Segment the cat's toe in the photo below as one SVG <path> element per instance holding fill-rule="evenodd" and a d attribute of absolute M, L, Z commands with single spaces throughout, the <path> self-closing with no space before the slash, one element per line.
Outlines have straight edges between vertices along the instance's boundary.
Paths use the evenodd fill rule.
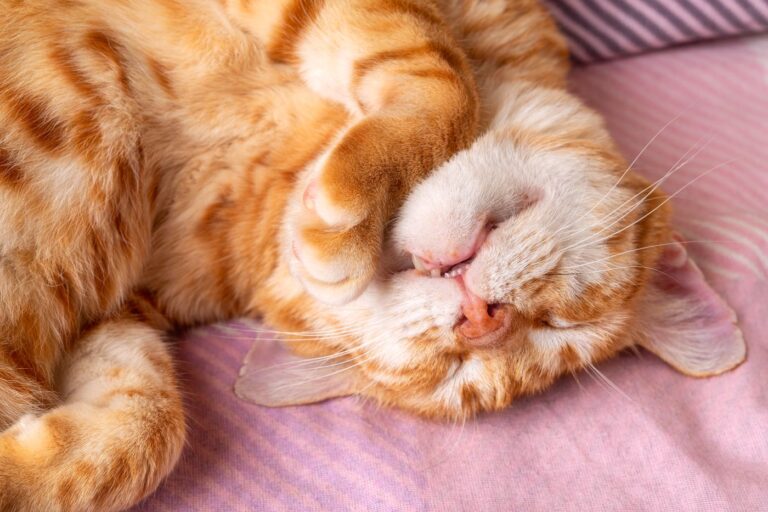
<path fill-rule="evenodd" d="M 329 229 L 338 230 L 344 230 L 355 226 L 363 221 L 367 212 L 365 205 L 360 205 L 355 201 L 345 198 L 338 198 L 333 188 L 316 179 L 310 182 L 305 189 L 303 196 L 304 207 L 318 217 Z"/>
<path fill-rule="evenodd" d="M 292 257 L 291 266 L 293 272 L 308 292 L 320 301 L 331 304 L 344 304 L 356 298 L 365 288 L 375 274 L 381 251 L 381 232 L 370 219 L 350 227 L 344 228 L 332 227 L 316 216 L 307 215 L 296 225 L 291 244 Z"/>
<path fill-rule="evenodd" d="M 353 300 L 364 290 L 376 272 L 381 255 L 384 225 L 389 214 L 395 208 L 389 203 L 394 201 L 387 193 L 387 181 L 377 174 L 366 170 L 371 164 L 358 152 L 341 145 L 320 158 L 315 166 L 306 175 L 297 192 L 299 196 L 292 208 L 289 220 L 293 257 L 291 268 L 309 293 L 322 302 L 333 304 L 342 304 Z"/>

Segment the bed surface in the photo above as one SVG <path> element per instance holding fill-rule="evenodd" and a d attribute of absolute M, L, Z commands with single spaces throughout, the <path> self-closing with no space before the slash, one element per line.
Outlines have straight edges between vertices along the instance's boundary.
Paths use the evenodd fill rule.
<path fill-rule="evenodd" d="M 642 510 L 765 510 L 768 505 L 768 88 L 768 38 L 751 38 L 694 46 L 580 68 L 573 72 L 573 89 L 607 117 L 609 128 L 631 160 L 664 125 L 670 123 L 639 158 L 637 165 L 651 179 L 659 178 L 685 154 L 699 153 L 663 186 L 667 192 L 681 191 L 674 199 L 676 226 L 693 242 L 688 248 L 713 285 L 737 311 L 748 347 L 748 361 L 736 370 L 718 378 L 698 380 L 681 376 L 646 352 L 625 355 L 598 367 L 603 376 L 583 373 L 576 379 L 564 379 L 543 395 L 519 401 L 508 410 L 461 425 L 438 425 L 351 398 L 301 408 L 265 409 L 239 401 L 231 390 L 242 360 L 255 337 L 255 322 L 242 321 L 190 331 L 178 343 L 178 354 L 190 417 L 189 444 L 178 467 L 156 494 L 137 507 L 137 511 L 312 511 L 345 510 L 377 511 Z"/>

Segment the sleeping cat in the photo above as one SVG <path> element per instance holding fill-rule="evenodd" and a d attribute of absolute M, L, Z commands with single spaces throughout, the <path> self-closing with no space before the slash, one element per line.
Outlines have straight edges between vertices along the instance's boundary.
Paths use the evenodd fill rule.
<path fill-rule="evenodd" d="M 683 243 L 669 228 L 667 198 L 629 170 L 598 116 L 566 91 L 567 54 L 564 42 L 541 6 L 531 0 L 0 0 L 0 353 L 0 476 L 0 510 L 120 510 L 152 492 L 178 460 L 185 438 L 184 414 L 164 331 L 239 316 L 259 316 L 280 331 L 292 350 L 269 360 L 252 357 L 236 389 L 240 395 L 267 405 L 299 404 L 355 393 L 436 418 L 462 418 L 507 406 L 515 397 L 544 389 L 557 378 L 639 343 L 688 374 L 711 375 L 732 368 L 744 358 L 744 345 L 730 315 L 686 256 Z"/>

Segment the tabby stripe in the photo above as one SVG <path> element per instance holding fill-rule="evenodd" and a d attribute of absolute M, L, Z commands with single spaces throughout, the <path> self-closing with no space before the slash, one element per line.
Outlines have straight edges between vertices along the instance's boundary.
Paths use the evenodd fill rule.
<path fill-rule="evenodd" d="M 127 65 L 125 57 L 126 51 L 124 47 L 112 37 L 106 33 L 102 31 L 95 30 L 88 33 L 85 38 L 86 45 L 93 51 L 99 54 L 112 63 L 115 67 L 119 84 L 124 92 L 129 93 L 131 88 L 127 72 Z"/>
<path fill-rule="evenodd" d="M 374 70 L 378 67 L 397 60 L 409 60 L 431 55 L 438 57 L 442 60 L 453 70 L 464 69 L 464 58 L 454 48 L 438 43 L 432 42 L 426 45 L 390 50 L 385 50 L 366 57 L 355 62 L 351 82 L 351 87 L 354 92 L 367 74 Z M 436 72 L 444 73 L 445 78 L 455 81 L 462 81 L 456 72 L 447 70 L 443 71 L 435 69 Z M 420 76 L 416 72 L 405 70 L 404 73 Z M 433 77 L 438 76 L 434 73 Z"/>
<path fill-rule="evenodd" d="M 455 82 L 460 82 L 460 79 L 455 72 L 444 69 L 431 68 L 427 69 L 422 69 L 406 70 L 402 72 L 408 75 L 423 78 L 427 78 Z"/>
<path fill-rule="evenodd" d="M 385 50 L 355 61 L 353 65 L 353 72 L 351 80 L 351 89 L 355 92 L 361 82 L 369 72 L 380 66 L 395 60 L 407 60 L 422 56 L 428 55 L 434 51 L 428 44 L 420 46 L 389 50 Z"/>
<path fill-rule="evenodd" d="M 121 191 L 124 194 L 131 194 L 138 191 L 140 186 L 139 175 L 139 171 L 127 155 L 119 155 L 114 162 L 115 177 L 118 184 L 116 189 Z"/>
<path fill-rule="evenodd" d="M 167 318 L 159 309 L 156 303 L 154 296 L 146 289 L 139 289 L 133 293 L 124 306 L 121 315 L 136 321 L 147 324 L 156 329 L 162 331 L 166 331 L 172 329 L 172 324 Z"/>
<path fill-rule="evenodd" d="M 377 2 L 373 9 L 389 14 L 397 12 L 406 14 L 430 25 L 435 25 L 439 26 L 444 24 L 442 19 L 436 12 L 433 6 L 429 4 L 421 5 L 408 0 L 387 0 L 383 2 Z"/>
<path fill-rule="evenodd" d="M 439 55 L 441 59 L 447 63 L 453 70 L 467 70 L 467 65 L 466 60 L 463 53 L 456 48 L 444 43 L 436 41 L 429 42 L 429 45 L 433 51 Z"/>
<path fill-rule="evenodd" d="M 94 482 L 96 478 L 96 469 L 94 465 L 79 460 L 74 466 L 71 476 L 62 481 L 57 490 L 57 498 L 61 504 L 65 509 L 69 509 L 73 508 L 80 493 Z"/>
<path fill-rule="evenodd" d="M 15 188 L 23 184 L 25 177 L 24 171 L 7 151 L 0 147 L 0 184 L 5 184 Z"/>
<path fill-rule="evenodd" d="M 100 127 L 98 123 L 98 113 L 94 110 L 85 110 L 76 114 L 72 122 L 72 140 L 73 146 L 79 156 L 83 158 L 88 164 L 96 164 L 102 148 L 102 135 Z"/>
<path fill-rule="evenodd" d="M 116 284 L 112 278 L 108 262 L 112 260 L 110 257 L 110 251 L 106 246 L 105 241 L 94 232 L 89 238 L 93 262 L 93 280 L 94 290 L 102 310 L 107 310 L 116 291 Z"/>
<path fill-rule="evenodd" d="M 151 72 L 155 80 L 169 98 L 176 98 L 176 93 L 169 75 L 169 71 L 165 66 L 155 59 L 149 58 L 148 63 Z"/>
<path fill-rule="evenodd" d="M 50 52 L 50 57 L 56 67 L 60 72 L 61 76 L 67 79 L 70 84 L 81 94 L 97 103 L 101 102 L 99 94 L 87 77 L 80 69 L 75 61 L 75 58 L 71 51 L 64 47 L 56 44 Z"/>
<path fill-rule="evenodd" d="M 129 240 L 131 240 L 131 233 L 128 228 L 128 224 L 126 223 L 122 209 L 117 205 L 112 213 L 112 221 L 117 241 L 124 256 L 131 253 L 133 247 Z"/>
<path fill-rule="evenodd" d="M 471 383 L 466 383 L 462 385 L 460 395 L 461 393 L 461 406 L 467 411 L 475 411 L 479 409 L 478 404 L 482 403 L 482 398 L 476 386 Z"/>
<path fill-rule="evenodd" d="M 569 371 L 573 371 L 581 367 L 582 363 L 581 357 L 579 353 L 571 344 L 565 343 L 563 347 L 560 350 L 560 356 L 561 360 Z"/>
<path fill-rule="evenodd" d="M 324 0 L 293 0 L 287 8 L 283 16 L 282 24 L 277 31 L 269 46 L 267 53 L 272 60 L 279 63 L 287 63 L 295 60 L 295 51 L 301 37 L 307 26 L 314 22 L 323 6 Z"/>
<path fill-rule="evenodd" d="M 461 29 L 464 35 L 487 35 L 491 32 L 501 33 L 505 36 L 509 37 L 513 35 L 506 30 L 506 25 L 502 28 L 500 25 L 500 16 L 476 17 L 467 16 L 467 18 L 463 19 Z M 521 33 L 518 37 L 525 37 Z"/>
<path fill-rule="evenodd" d="M 43 149 L 51 153 L 58 153 L 64 145 L 65 139 L 65 127 L 63 123 L 52 115 L 44 102 L 40 99 L 9 90 L 3 90 L 3 97 L 6 107 L 17 122 L 23 126 L 31 138 Z"/>

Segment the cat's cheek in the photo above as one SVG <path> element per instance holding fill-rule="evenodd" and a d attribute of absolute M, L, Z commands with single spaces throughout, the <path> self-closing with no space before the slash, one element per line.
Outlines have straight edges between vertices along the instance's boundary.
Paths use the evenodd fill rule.
<path fill-rule="evenodd" d="M 380 309 L 403 310 L 411 314 L 415 314 L 427 319 L 436 327 L 451 328 L 461 317 L 462 291 L 456 280 L 442 277 L 427 277 L 412 270 L 397 273 L 391 280 L 373 282 L 362 298 L 366 307 Z"/>

